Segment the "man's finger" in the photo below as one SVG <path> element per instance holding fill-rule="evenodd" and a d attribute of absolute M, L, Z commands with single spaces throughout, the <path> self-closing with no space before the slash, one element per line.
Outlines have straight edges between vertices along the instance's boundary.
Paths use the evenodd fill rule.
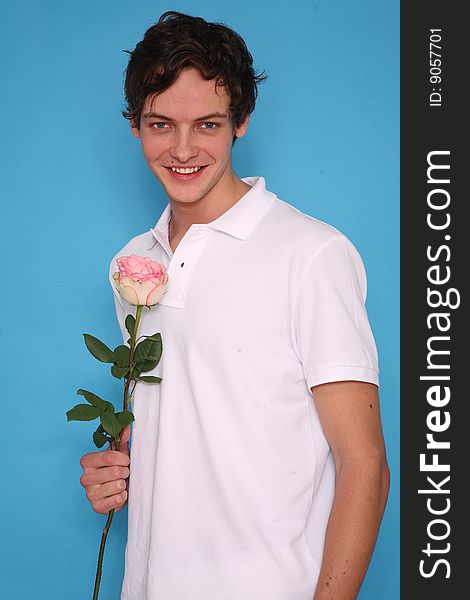
<path fill-rule="evenodd" d="M 110 466 L 128 466 L 130 461 L 128 454 L 120 451 L 110 450 L 106 450 L 101 452 L 95 452 L 84 455 L 80 460 L 80 463 L 83 469 L 88 468 L 98 468 Z"/>
<path fill-rule="evenodd" d="M 129 467 L 121 466 L 113 466 L 109 467 L 105 467 L 94 469 L 87 469 L 80 478 L 80 482 L 83 487 L 92 486 L 109 482 L 112 482 L 120 479 L 124 480 L 128 478 L 130 473 Z"/>

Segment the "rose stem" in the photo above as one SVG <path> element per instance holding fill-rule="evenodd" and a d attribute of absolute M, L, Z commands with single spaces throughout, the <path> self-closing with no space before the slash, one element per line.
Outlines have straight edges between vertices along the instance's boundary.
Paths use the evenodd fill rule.
<path fill-rule="evenodd" d="M 102 533 L 94 588 L 93 600 L 98 600 L 98 596 L 102 572 L 102 565 L 107 537 L 114 515 L 115 509 L 112 509 L 108 514 L 107 521 Z M 136 313 L 135 324 L 131 337 L 130 344 L 129 376 L 126 380 L 124 388 L 124 410 L 127 410 L 128 400 L 128 394 L 131 378 L 133 366 L 133 359 L 137 330 L 139 325 L 143 307 L 142 305 L 138 305 Z M 120 441 L 122 430 L 115 441 L 116 443 L 116 450 L 119 451 Z"/>
<path fill-rule="evenodd" d="M 124 406 L 123 410 L 127 410 L 128 404 L 128 399 L 129 385 L 130 385 L 133 366 L 133 358 L 134 354 L 136 337 L 139 324 L 143 308 L 143 305 L 138 305 L 136 311 L 135 324 L 132 335 L 131 334 L 130 347 L 129 372 L 129 376 L 126 380 L 124 391 Z M 120 434 L 117 441 L 117 450 L 119 450 Z"/>
<path fill-rule="evenodd" d="M 107 522 L 103 530 L 102 535 L 100 546 L 98 561 L 97 570 L 95 580 L 94 591 L 93 596 L 93 600 L 98 600 L 98 596 L 101 579 L 102 571 L 102 565 L 105 547 L 108 532 L 112 522 L 114 514 L 114 508 L 108 514 Z"/>

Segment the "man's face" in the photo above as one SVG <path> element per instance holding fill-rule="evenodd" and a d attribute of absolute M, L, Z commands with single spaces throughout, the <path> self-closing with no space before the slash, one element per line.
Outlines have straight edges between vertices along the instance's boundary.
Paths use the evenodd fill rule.
<path fill-rule="evenodd" d="M 169 198 L 175 202 L 187 204 L 197 202 L 209 198 L 221 198 L 232 189 L 234 176 L 231 166 L 231 156 L 233 135 L 242 138 L 247 128 L 249 116 L 239 128 L 234 131 L 229 116 L 230 99 L 223 87 L 215 88 L 214 80 L 204 80 L 196 69 L 188 68 L 183 70 L 170 88 L 156 96 L 148 96 L 141 115 L 140 129 L 132 128 L 133 135 L 140 137 L 144 157 L 151 170 L 163 186 Z"/>

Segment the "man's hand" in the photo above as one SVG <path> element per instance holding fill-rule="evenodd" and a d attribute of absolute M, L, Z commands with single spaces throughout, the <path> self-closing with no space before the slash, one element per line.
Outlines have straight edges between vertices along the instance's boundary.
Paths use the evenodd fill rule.
<path fill-rule="evenodd" d="M 130 461 L 128 443 L 130 435 L 130 425 L 123 430 L 119 451 L 112 449 L 89 453 L 81 457 L 80 462 L 83 472 L 79 482 L 85 489 L 87 497 L 94 511 L 98 513 L 106 514 L 113 509 L 117 512 L 125 506 L 127 499 L 129 468 Z"/>

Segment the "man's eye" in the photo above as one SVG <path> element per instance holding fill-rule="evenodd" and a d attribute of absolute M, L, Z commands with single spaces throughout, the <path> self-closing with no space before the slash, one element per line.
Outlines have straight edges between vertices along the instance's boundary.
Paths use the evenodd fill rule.
<path fill-rule="evenodd" d="M 215 129 L 218 125 L 218 123 L 212 122 L 206 122 L 202 124 L 202 127 L 208 129 Z"/>
<path fill-rule="evenodd" d="M 152 124 L 152 127 L 158 129 L 164 129 L 167 124 L 164 122 L 157 122 Z"/>

